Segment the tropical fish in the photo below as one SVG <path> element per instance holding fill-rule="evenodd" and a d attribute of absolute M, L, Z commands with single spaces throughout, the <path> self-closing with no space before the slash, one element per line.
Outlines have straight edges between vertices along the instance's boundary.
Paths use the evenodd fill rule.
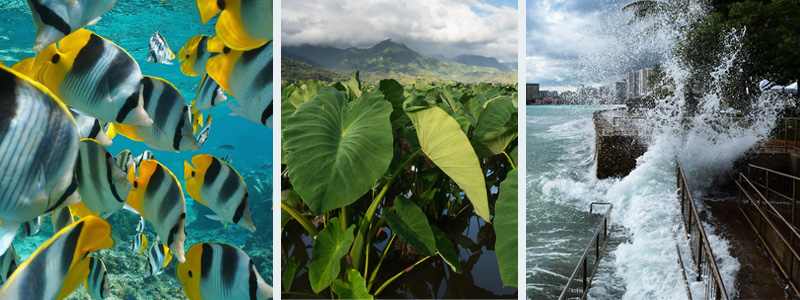
<path fill-rule="evenodd" d="M 219 146 L 218 146 L 213 149 L 216 150 L 226 150 L 230 151 L 231 150 L 235 150 L 235 147 L 232 145 L 228 144 L 224 144 Z"/>
<path fill-rule="evenodd" d="M 201 18 L 204 24 L 221 11 L 220 15 L 215 28 L 217 35 L 227 47 L 237 50 L 250 50 L 264 45 L 267 41 L 272 40 L 272 11 L 273 0 L 197 0 L 197 5 L 200 12 Z"/>
<path fill-rule="evenodd" d="M 42 85 L 7 67 L 0 67 L 0 108 L 0 196 L 0 254 L 4 253 L 11 243 L 21 224 L 48 212 L 60 206 L 77 202 L 79 197 L 75 192 L 77 185 L 73 172 L 78 150 L 79 131 L 74 120 L 64 105 Z"/>
<path fill-rule="evenodd" d="M 249 51 L 228 50 L 221 54 L 209 59 L 207 65 L 207 72 L 226 92 L 236 98 L 241 107 L 234 105 L 230 100 L 227 103 L 232 112 L 247 119 L 262 125 L 272 127 L 272 91 L 273 81 L 272 72 L 273 68 L 272 51 L 272 43 L 270 42 L 260 47 Z"/>
<path fill-rule="evenodd" d="M 142 217 L 140 217 L 139 221 L 136 228 L 137 232 L 141 233 L 144 232 L 145 226 L 146 226 L 145 221 L 146 220 Z"/>
<path fill-rule="evenodd" d="M 146 237 L 143 233 L 140 232 L 135 235 L 130 247 L 128 248 L 133 252 L 139 254 L 140 254 L 146 249 L 148 245 L 148 241 Z"/>
<path fill-rule="evenodd" d="M 32 236 L 39 232 L 41 225 L 43 217 L 41 215 L 31 220 L 26 222 L 21 225 L 20 237 L 24 238 Z"/>
<path fill-rule="evenodd" d="M 172 256 L 170 249 L 165 245 L 156 240 L 148 252 L 146 267 L 146 274 L 144 278 L 161 274 L 164 271 L 160 270 L 167 266 L 171 260 Z"/>
<path fill-rule="evenodd" d="M 58 47 L 53 43 L 38 54 L 35 65 L 40 66 L 36 79 L 48 88 L 68 105 L 88 115 L 103 121 L 145 126 L 150 126 L 152 121 L 143 108 L 141 89 L 142 74 L 136 61 L 124 50 L 113 43 L 86 29 L 80 29 L 58 41 Z"/>
<path fill-rule="evenodd" d="M 111 227 L 107 221 L 95 216 L 87 216 L 58 232 L 38 248 L 10 277 L 0 290 L 0 299 L 62 299 L 69 295 L 89 274 L 89 259 L 85 259 L 87 255 L 98 250 L 111 248 L 115 243 L 111 235 Z"/>
<path fill-rule="evenodd" d="M 82 202 L 91 212 L 98 213 L 112 213 L 122 208 L 129 193 L 132 187 L 131 183 L 127 180 L 127 175 L 123 170 L 118 167 L 114 158 L 106 149 L 103 145 L 92 139 L 82 139 L 79 143 L 79 153 L 75 171 L 78 178 L 78 191 L 82 198 Z"/>
<path fill-rule="evenodd" d="M 141 162 L 145 160 L 151 159 L 155 160 L 156 158 L 154 154 L 149 150 L 145 150 L 143 153 L 138 156 L 134 158 L 134 162 L 137 167 L 138 167 Z"/>
<path fill-rule="evenodd" d="M 35 57 L 28 57 L 30 58 L 23 59 L 14 64 L 11 68 L 18 72 L 23 74 L 32 79 L 36 78 L 36 75 L 40 67 L 35 65 Z"/>
<path fill-rule="evenodd" d="M 209 58 L 219 53 L 213 53 L 208 51 L 207 46 L 208 40 L 212 37 L 205 35 L 198 35 L 189 39 L 180 50 L 178 56 L 179 61 L 182 62 L 181 66 L 181 70 L 185 75 L 192 76 L 198 76 L 206 74 L 206 64 Z"/>
<path fill-rule="evenodd" d="M 14 249 L 12 244 L 4 254 L 0 255 L 0 283 L 5 282 L 14 272 L 18 267 L 20 263 L 20 257 Z"/>
<path fill-rule="evenodd" d="M 250 217 L 247 188 L 243 179 L 233 167 L 219 159 L 207 154 L 201 154 L 192 157 L 192 164 L 185 161 L 184 175 L 186 190 L 192 198 L 214 211 L 219 216 L 207 216 L 211 219 L 227 223 L 237 224 L 255 233 L 255 228 Z"/>
<path fill-rule="evenodd" d="M 27 0 L 28 4 L 31 10 L 35 24 L 37 28 L 35 43 L 33 50 L 37 52 L 51 44 L 55 43 L 71 33 L 85 26 L 89 26 L 94 24 L 100 20 L 100 16 L 114 6 L 116 0 L 85 0 L 65 1 L 43 0 Z"/>
<path fill-rule="evenodd" d="M 136 141 L 143 141 L 150 147 L 158 150 L 175 152 L 199 150 L 201 145 L 193 135 L 193 129 L 188 107 L 185 100 L 175 86 L 160 78 L 144 76 L 143 82 L 144 108 L 149 116 L 155 121 L 151 126 L 114 125 L 118 133 Z"/>
<path fill-rule="evenodd" d="M 75 219 L 69 206 L 63 206 L 53 210 L 51 218 L 54 232 L 57 232 L 73 223 L 74 223 Z"/>
<path fill-rule="evenodd" d="M 101 121 L 95 118 L 82 114 L 75 109 L 69 108 L 69 110 L 76 122 L 81 133 L 81 138 L 90 138 L 95 140 L 105 146 L 110 146 L 112 143 L 111 139 L 114 137 L 115 133 L 112 123 Z"/>
<path fill-rule="evenodd" d="M 126 149 L 122 151 L 114 157 L 117 165 L 117 167 L 121 169 L 127 173 L 130 168 L 134 163 L 134 159 L 130 151 Z"/>
<path fill-rule="evenodd" d="M 199 243 L 192 246 L 186 253 L 186 262 L 178 264 L 177 271 L 178 279 L 183 285 L 184 292 L 189 299 L 265 299 L 272 298 L 273 294 L 272 287 L 265 282 L 256 269 L 251 259 L 244 251 L 231 245 L 222 243 Z"/>
<path fill-rule="evenodd" d="M 130 192 L 126 203 L 154 226 L 160 240 L 166 240 L 168 246 L 181 262 L 185 261 L 184 252 L 184 245 L 186 238 L 185 226 L 186 206 L 183 192 L 181 187 L 173 173 L 155 160 L 146 160 L 141 162 L 137 179 L 133 167 L 128 173 L 128 180 L 133 183 L 133 188 Z"/>
<path fill-rule="evenodd" d="M 226 163 L 230 165 L 231 163 L 232 165 L 232 157 L 231 155 L 227 155 L 219 159 Z"/>
<path fill-rule="evenodd" d="M 203 77 L 199 88 L 196 97 L 192 100 L 191 105 L 193 112 L 200 111 L 206 111 L 223 102 L 227 99 L 222 88 L 212 79 L 206 74 Z"/>
<path fill-rule="evenodd" d="M 173 64 L 169 60 L 175 59 L 175 54 L 171 51 L 166 41 L 161 34 L 157 31 L 150 39 L 149 44 L 149 50 L 147 58 L 147 62 L 159 63 L 164 64 Z"/>
<path fill-rule="evenodd" d="M 83 282 L 85 290 L 93 299 L 101 300 L 110 296 L 110 286 L 108 280 L 106 268 L 102 260 L 96 257 L 88 257 L 89 263 L 89 274 Z"/>

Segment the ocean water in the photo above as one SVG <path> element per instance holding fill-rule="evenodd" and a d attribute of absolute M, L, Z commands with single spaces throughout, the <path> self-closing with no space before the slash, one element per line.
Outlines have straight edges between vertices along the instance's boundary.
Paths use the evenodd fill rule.
<path fill-rule="evenodd" d="M 255 234 L 237 225 L 224 226 L 205 217 L 212 212 L 185 194 L 187 207 L 187 234 L 186 249 L 199 242 L 225 242 L 241 248 L 251 257 L 263 278 L 272 286 L 272 166 L 272 130 L 237 116 L 232 116 L 224 102 L 209 112 L 215 116 L 208 140 L 199 151 L 174 153 L 151 149 L 144 144 L 119 135 L 113 140 L 113 145 L 107 148 L 113 155 L 127 148 L 136 156 L 149 149 L 155 154 L 156 159 L 175 174 L 179 182 L 183 184 L 183 162 L 199 154 L 209 154 L 219 157 L 231 155 L 233 160 L 231 165 L 241 174 L 247 184 L 252 218 L 257 228 Z M 149 38 L 158 30 L 176 55 L 187 39 L 199 34 L 213 35 L 216 18 L 202 25 L 195 1 L 169 0 L 119 0 L 111 10 L 104 14 L 99 22 L 86 28 L 122 47 L 137 61 L 143 74 L 163 78 L 179 88 L 188 105 L 195 96 L 202 77 L 190 77 L 182 73 L 177 58 L 169 65 L 146 62 Z M 172 261 L 163 274 L 144 279 L 146 257 L 127 250 L 133 238 L 138 217 L 128 211 L 120 211 L 109 217 L 116 245 L 111 249 L 99 251 L 96 255 L 102 259 L 107 267 L 111 286 L 111 299 L 181 299 L 185 297 L 175 275 L 176 259 Z M 33 47 L 36 30 L 28 5 L 23 0 L 0 0 L 0 60 L 8 67 L 22 59 L 34 56 Z M 15 239 L 14 246 L 24 260 L 42 243 L 53 235 L 49 216 L 43 223 L 42 230 L 32 237 Z M 88 299 L 81 285 L 68 299 Z M 149 223 L 145 233 L 151 245 L 156 237 L 154 229 Z M 216 149 L 222 145 L 232 145 L 234 149 Z M 228 101 L 235 100 L 228 94 Z"/>

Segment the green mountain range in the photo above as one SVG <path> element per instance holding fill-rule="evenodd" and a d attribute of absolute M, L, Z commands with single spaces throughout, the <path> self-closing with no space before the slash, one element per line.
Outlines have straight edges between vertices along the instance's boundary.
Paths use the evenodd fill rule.
<path fill-rule="evenodd" d="M 370 73 L 387 78 L 393 78 L 401 81 L 412 81 L 416 78 L 438 79 L 443 81 L 460 82 L 487 82 L 510 83 L 516 82 L 517 77 L 516 73 L 510 73 L 511 69 L 492 58 L 476 56 L 461 56 L 460 62 L 444 62 L 440 60 L 424 56 L 406 46 L 386 39 L 370 48 L 352 48 L 342 49 L 329 46 L 317 46 L 305 44 L 300 46 L 282 46 L 282 55 L 290 60 L 291 67 L 287 69 L 282 64 L 282 77 L 284 81 L 295 81 L 304 79 L 296 76 L 304 73 L 301 68 L 314 67 L 312 73 L 334 73 L 345 74 L 355 70 L 362 71 L 362 77 L 369 78 Z M 326 68 L 331 72 L 321 71 Z"/>

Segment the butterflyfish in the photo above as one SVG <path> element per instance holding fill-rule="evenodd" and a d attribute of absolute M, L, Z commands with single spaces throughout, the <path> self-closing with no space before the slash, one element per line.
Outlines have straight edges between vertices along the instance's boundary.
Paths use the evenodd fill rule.
<path fill-rule="evenodd" d="M 210 58 L 207 64 L 208 75 L 212 78 L 229 94 L 236 98 L 241 107 L 237 106 L 230 101 L 226 103 L 233 113 L 254 122 L 272 128 L 272 98 L 273 78 L 272 74 L 273 68 L 272 43 L 270 42 L 256 49 L 245 51 L 227 49 L 223 54 Z"/>
<path fill-rule="evenodd" d="M 172 256 L 170 249 L 165 245 L 160 242 L 156 241 L 151 247 L 148 253 L 146 267 L 146 273 L 145 278 L 158 275 L 164 272 L 161 270 L 166 267 L 171 260 Z"/>
<path fill-rule="evenodd" d="M 248 200 L 248 194 L 245 181 L 233 167 L 220 159 L 207 154 L 200 154 L 192 158 L 192 163 L 184 162 L 184 175 L 186 190 L 191 197 L 200 203 L 208 207 L 218 215 L 208 217 L 225 223 L 231 223 L 239 225 L 255 233 L 255 228 L 251 219 L 251 213 Z"/>
<path fill-rule="evenodd" d="M 128 248 L 134 253 L 141 254 L 146 249 L 148 245 L 148 241 L 146 237 L 143 233 L 139 232 L 134 237 L 130 247 Z"/>
<path fill-rule="evenodd" d="M 183 285 L 184 292 L 188 298 L 193 300 L 208 299 L 256 299 L 260 300 L 272 298 L 273 294 L 272 287 L 267 284 L 258 272 L 249 256 L 242 250 L 231 245 L 222 243 L 199 243 L 192 246 L 186 253 L 186 262 L 178 264 L 177 271 L 178 279 Z"/>
<path fill-rule="evenodd" d="M 86 291 L 94 300 L 101 300 L 110 297 L 110 285 L 108 281 L 107 271 L 102 259 L 95 257 L 88 257 L 89 263 L 89 273 L 83 283 Z"/>
<path fill-rule="evenodd" d="M 112 213 L 122 208 L 133 185 L 128 181 L 126 172 L 118 167 L 114 158 L 103 145 L 92 139 L 82 139 L 79 143 L 79 156 L 76 164 L 76 168 L 75 172 L 78 177 L 78 191 L 81 196 L 82 202 L 89 210 L 95 213 Z"/>
<path fill-rule="evenodd" d="M 157 30 L 149 40 L 149 49 L 147 59 L 146 61 L 149 62 L 165 64 L 173 64 L 169 61 L 175 58 L 175 54 L 171 51 L 166 41 L 162 35 Z"/>
<path fill-rule="evenodd" d="M 220 12 L 215 28 L 216 33 L 227 47 L 238 50 L 249 50 L 260 47 L 273 38 L 272 33 L 272 24 L 273 0 L 197 0 L 197 6 L 199 10 L 202 22 L 206 23 Z"/>
<path fill-rule="evenodd" d="M 100 20 L 100 16 L 114 6 L 116 0 L 74 0 L 70 1 L 56 0 L 27 0 L 28 4 L 30 8 L 37 31 L 33 50 L 37 52 L 51 44 L 55 43 L 71 33 L 85 26 L 89 26 L 94 24 Z"/>
<path fill-rule="evenodd" d="M 4 254 L 0 255 L 0 283 L 4 282 L 13 274 L 20 264 L 21 261 L 19 256 L 14 249 L 12 244 Z"/>

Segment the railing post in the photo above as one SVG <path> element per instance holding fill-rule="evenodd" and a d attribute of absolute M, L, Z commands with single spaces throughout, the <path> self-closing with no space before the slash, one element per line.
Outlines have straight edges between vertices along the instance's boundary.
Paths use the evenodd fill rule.
<path fill-rule="evenodd" d="M 585 258 L 583 261 L 583 286 L 582 293 L 580 294 L 585 294 L 588 287 L 587 286 L 588 282 L 587 281 L 587 261 Z M 581 295 L 581 299 L 582 299 L 582 297 Z"/>

